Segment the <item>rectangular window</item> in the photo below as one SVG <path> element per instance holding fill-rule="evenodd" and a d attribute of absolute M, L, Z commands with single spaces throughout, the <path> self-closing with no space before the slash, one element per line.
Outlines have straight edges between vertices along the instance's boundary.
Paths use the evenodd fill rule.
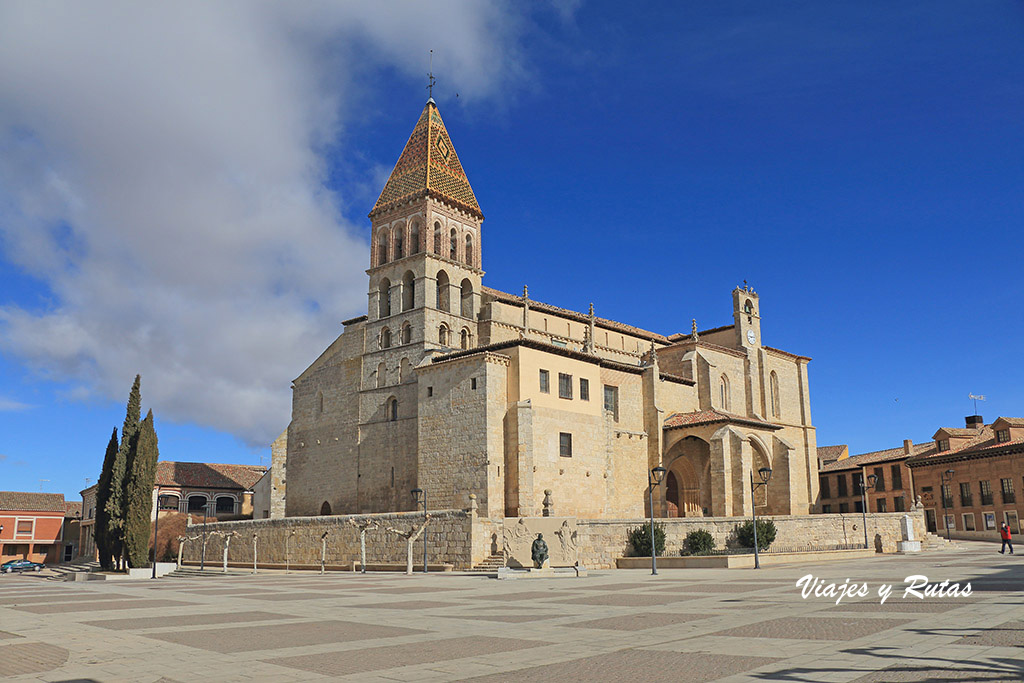
<path fill-rule="evenodd" d="M 967 531 L 975 531 L 975 517 L 973 513 L 965 513 L 962 515 L 964 530 Z"/>
<path fill-rule="evenodd" d="M 979 481 L 979 485 L 981 496 L 981 505 L 993 505 L 993 496 L 989 480 Z"/>
<path fill-rule="evenodd" d="M 580 378 L 579 383 L 580 385 L 579 390 L 580 400 L 589 401 L 589 380 L 584 378 Z"/>
<path fill-rule="evenodd" d="M 876 512 L 883 513 L 887 512 L 887 500 L 884 498 L 877 498 L 876 501 Z"/>
<path fill-rule="evenodd" d="M 549 371 L 542 368 L 539 372 L 539 385 L 541 393 L 550 393 L 550 380 Z"/>
<path fill-rule="evenodd" d="M 852 491 L 853 495 L 860 495 L 861 491 L 862 491 L 863 475 L 861 472 L 853 472 L 852 475 Z"/>
<path fill-rule="evenodd" d="M 847 479 L 845 474 L 837 475 L 837 496 L 841 498 L 848 496 Z"/>
<path fill-rule="evenodd" d="M 828 514 L 832 512 L 831 508 L 832 508 L 831 504 L 826 504 L 822 505 L 822 513 Z"/>
<path fill-rule="evenodd" d="M 471 378 L 471 387 L 472 391 L 477 389 L 477 379 L 475 378 Z"/>
<path fill-rule="evenodd" d="M 941 487 L 942 503 L 944 508 L 949 508 L 953 507 L 953 499 L 951 485 L 949 484 L 942 484 Z"/>
<path fill-rule="evenodd" d="M 903 496 L 896 496 L 894 499 L 894 511 L 899 512 L 903 512 L 906 510 L 905 505 L 905 500 Z"/>
<path fill-rule="evenodd" d="M 949 439 L 942 439 L 936 441 L 937 450 L 941 452 L 949 450 Z"/>
<path fill-rule="evenodd" d="M 985 530 L 993 530 L 996 528 L 995 519 L 995 513 L 983 513 L 983 515 L 985 526 Z"/>
<path fill-rule="evenodd" d="M 559 455 L 562 457 L 572 457 L 572 437 L 571 433 L 559 433 Z"/>
<path fill-rule="evenodd" d="M 618 386 L 604 385 L 604 410 L 612 412 L 614 421 L 618 421 L 619 416 Z"/>
<path fill-rule="evenodd" d="M 427 389 L 427 395 L 428 397 L 432 397 L 433 395 L 433 388 L 432 386 L 428 386 Z"/>
<path fill-rule="evenodd" d="M 573 397 L 573 379 L 571 375 L 564 373 L 559 373 L 558 377 L 559 381 L 559 398 L 572 399 Z"/>
<path fill-rule="evenodd" d="M 1004 443 L 1010 441 L 1010 433 L 1008 429 L 1002 430 L 996 430 L 996 443 Z"/>
<path fill-rule="evenodd" d="M 972 492 L 969 483 L 964 482 L 959 484 L 960 494 L 960 502 L 962 507 L 969 507 L 973 505 Z"/>
<path fill-rule="evenodd" d="M 1003 503 L 1015 503 L 1015 492 L 1014 492 L 1012 479 L 1008 478 L 1003 478 L 1001 481 L 1001 490 Z"/>
<path fill-rule="evenodd" d="M 897 490 L 902 489 L 902 471 L 900 465 L 892 465 L 891 468 L 892 490 Z"/>
<path fill-rule="evenodd" d="M 875 467 L 873 473 L 876 477 L 875 484 L 875 491 L 885 491 L 884 471 L 882 467 Z"/>
<path fill-rule="evenodd" d="M 33 532 L 33 520 L 19 520 L 16 524 L 16 535 L 26 535 L 31 536 Z"/>
<path fill-rule="evenodd" d="M 839 512 L 842 513 L 848 513 L 849 511 L 849 507 L 848 503 L 840 503 L 839 506 Z"/>
<path fill-rule="evenodd" d="M 945 528 L 951 530 L 956 530 L 955 519 L 955 515 L 945 515 Z"/>
<path fill-rule="evenodd" d="M 863 512 L 863 504 L 861 500 L 856 500 L 854 503 L 854 508 L 855 512 Z"/>
<path fill-rule="evenodd" d="M 1009 527 L 1012 534 L 1020 534 L 1019 519 L 1016 510 L 1008 510 L 1004 512 L 1004 519 Z"/>
<path fill-rule="evenodd" d="M 824 476 L 820 480 L 821 495 L 822 499 L 827 499 L 831 498 L 830 485 L 830 480 L 828 476 Z"/>

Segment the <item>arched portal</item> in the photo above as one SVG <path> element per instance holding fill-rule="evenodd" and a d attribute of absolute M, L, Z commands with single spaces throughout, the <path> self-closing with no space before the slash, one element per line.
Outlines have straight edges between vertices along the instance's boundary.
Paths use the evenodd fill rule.
<path fill-rule="evenodd" d="M 321 507 L 320 512 L 320 516 L 328 516 L 332 514 L 331 506 L 328 501 L 324 501 Z"/>
<path fill-rule="evenodd" d="M 673 506 L 677 517 L 698 517 L 710 514 L 711 505 L 710 458 L 710 447 L 708 443 L 697 437 L 690 436 L 683 439 L 672 446 L 664 458 L 668 472 L 666 476 L 666 500 L 668 504 L 668 515 L 672 516 Z"/>

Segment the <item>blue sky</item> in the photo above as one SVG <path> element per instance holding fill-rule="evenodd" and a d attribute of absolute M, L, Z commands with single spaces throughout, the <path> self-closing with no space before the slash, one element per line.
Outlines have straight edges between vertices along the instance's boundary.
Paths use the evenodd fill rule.
<path fill-rule="evenodd" d="M 451 1 L 400 13 L 389 3 L 311 3 L 303 10 L 229 3 L 180 18 L 172 9 L 142 8 L 126 19 L 101 2 L 79 17 L 62 17 L 52 6 L 12 3 L 0 11 L 0 109 L 0 489 L 78 492 L 97 472 L 111 428 L 120 425 L 133 375 L 141 371 L 144 408 L 155 409 L 162 459 L 257 463 L 289 420 L 290 383 L 339 332 L 338 322 L 364 310 L 368 211 L 423 107 L 427 49 L 434 48 L 435 98 L 485 214 L 483 249 L 485 284 L 581 311 L 592 301 L 598 314 L 666 334 L 730 323 L 730 290 L 745 279 L 761 294 L 765 344 L 810 356 L 812 415 L 820 444 L 845 443 L 856 453 L 929 438 L 940 425 L 959 426 L 972 409 L 968 392 L 988 395 L 978 410 L 987 418 L 1024 414 L 1024 390 L 1013 360 L 1022 334 L 1020 253 L 1024 210 L 1024 12 L 1016 2 L 655 3 L 629 15 L 619 3 L 583 2 L 564 9 Z"/>

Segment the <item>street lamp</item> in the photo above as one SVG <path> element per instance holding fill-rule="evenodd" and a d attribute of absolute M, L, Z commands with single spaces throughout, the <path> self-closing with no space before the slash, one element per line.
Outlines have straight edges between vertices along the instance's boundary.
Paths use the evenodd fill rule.
<path fill-rule="evenodd" d="M 947 534 L 947 541 L 951 541 L 950 534 L 950 527 L 947 512 L 946 514 L 947 504 L 947 497 L 945 493 L 947 483 L 951 481 L 956 471 L 952 469 L 948 469 L 941 474 L 941 493 L 943 501 L 944 523 Z"/>
<path fill-rule="evenodd" d="M 756 503 L 755 496 L 756 490 L 762 486 L 766 488 L 772 475 L 772 470 L 767 467 L 758 468 L 758 472 L 761 482 L 755 482 L 752 471 L 750 474 L 751 492 L 752 512 L 754 540 L 754 549 L 755 569 L 760 568 L 757 532 Z"/>
<path fill-rule="evenodd" d="M 862 496 L 862 521 L 865 543 L 865 548 L 866 550 L 869 546 L 866 517 L 867 506 L 866 493 L 867 489 L 875 490 L 877 480 L 877 476 L 873 474 L 867 477 L 868 484 L 866 484 L 863 476 L 860 481 L 860 485 Z"/>
<path fill-rule="evenodd" d="M 420 504 L 422 503 L 425 520 L 426 524 L 427 508 L 427 503 L 425 491 L 420 488 L 414 488 L 411 492 L 418 510 Z M 424 545 L 423 554 L 423 572 L 428 574 L 427 539 L 427 535 L 424 529 L 423 540 Z"/>
<path fill-rule="evenodd" d="M 657 575 L 656 562 L 656 545 L 655 538 L 653 494 L 654 489 L 658 487 L 666 475 L 667 471 L 664 467 L 659 466 L 652 469 L 649 473 L 649 486 L 648 491 L 649 495 L 650 515 L 650 534 L 652 565 L 652 575 Z"/>

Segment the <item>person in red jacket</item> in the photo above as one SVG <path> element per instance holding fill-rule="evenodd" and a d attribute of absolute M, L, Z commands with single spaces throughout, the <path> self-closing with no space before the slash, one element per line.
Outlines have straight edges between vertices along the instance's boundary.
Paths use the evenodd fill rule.
<path fill-rule="evenodd" d="M 1000 554 L 1003 554 L 1006 548 L 1009 547 L 1009 554 L 1013 554 L 1013 547 L 1011 541 L 1011 532 L 1008 525 L 1005 521 L 1001 526 L 1000 531 L 1000 535 L 1002 540 L 1002 544 Z"/>

